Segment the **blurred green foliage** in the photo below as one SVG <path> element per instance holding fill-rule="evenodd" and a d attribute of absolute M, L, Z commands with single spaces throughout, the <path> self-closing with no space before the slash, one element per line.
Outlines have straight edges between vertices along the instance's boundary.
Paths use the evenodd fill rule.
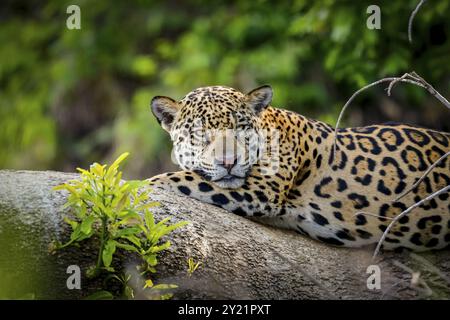
<path fill-rule="evenodd" d="M 31 1 L 3 1 L 0 7 L 0 168 L 53 169 L 73 171 L 76 166 L 84 166 L 95 161 L 108 161 L 125 150 L 133 151 L 134 159 L 126 174 L 132 177 L 146 177 L 171 167 L 169 139 L 156 122 L 149 109 L 149 101 L 155 95 L 167 95 L 177 99 L 198 86 L 221 84 L 245 90 L 267 83 L 273 86 L 275 93 L 273 105 L 290 109 L 334 124 L 340 108 L 351 94 L 362 86 L 385 76 L 399 75 L 414 70 L 432 84 L 445 96 L 450 97 L 450 2 L 443 0 L 427 1 L 414 20 L 413 44 L 408 44 L 407 33 L 408 18 L 418 1 L 346 1 L 332 0 L 310 1 L 303 0 L 283 1 L 205 1 L 197 0 L 175 1 L 64 1 L 52 0 L 47 2 Z M 347 113 L 346 124 L 357 125 L 390 120 L 411 122 L 450 131 L 448 112 L 421 89 L 407 85 L 398 85 L 392 99 L 387 99 L 382 87 L 370 90 L 357 100 Z M 66 7 L 75 3 L 81 7 L 81 30 L 66 29 Z M 381 7 L 381 30 L 369 30 L 366 26 L 367 6 L 375 3 Z"/>

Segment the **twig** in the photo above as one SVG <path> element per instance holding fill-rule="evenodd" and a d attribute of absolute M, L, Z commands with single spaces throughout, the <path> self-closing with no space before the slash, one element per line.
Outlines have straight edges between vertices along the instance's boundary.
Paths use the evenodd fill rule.
<path fill-rule="evenodd" d="M 439 195 L 444 193 L 450 191 L 450 185 L 449 185 L 429 195 L 425 198 L 418 202 L 414 204 L 396 216 L 388 226 L 384 232 L 378 243 L 374 253 L 373 255 L 373 259 L 375 259 L 381 248 L 381 246 L 394 224 L 404 216 L 414 209 L 426 202 L 434 198 Z"/>
<path fill-rule="evenodd" d="M 378 218 L 382 218 L 390 220 L 394 220 L 392 219 L 394 218 L 383 216 L 376 214 L 373 213 L 360 211 L 360 212 L 355 213 L 353 216 L 354 217 L 360 214 L 365 215 L 372 216 Z"/>
<path fill-rule="evenodd" d="M 384 300 L 384 297 L 392 291 L 392 289 L 393 289 L 403 283 L 406 282 L 410 283 L 410 279 L 405 279 L 401 280 L 395 283 L 386 290 L 382 295 L 380 299 L 380 300 Z"/>
<path fill-rule="evenodd" d="M 417 187 L 433 169 L 443 160 L 450 155 L 450 151 L 449 151 L 431 165 L 416 183 L 411 187 L 404 192 L 391 202 L 396 202 L 405 196 Z"/>
<path fill-rule="evenodd" d="M 433 265 L 431 262 L 415 253 L 411 252 L 410 255 L 410 257 L 421 263 L 427 267 L 429 271 L 430 271 L 436 274 L 447 282 L 448 285 L 450 285 L 450 277 L 449 277 L 443 273 L 440 269 Z"/>
<path fill-rule="evenodd" d="M 408 28 L 408 39 L 411 44 L 412 42 L 412 24 L 414 19 L 416 15 L 420 9 L 420 7 L 427 1 L 425 0 L 420 0 L 420 1 L 414 10 L 411 14 L 410 19 L 409 17 Z"/>
<path fill-rule="evenodd" d="M 413 270 L 399 261 L 394 259 L 392 263 L 399 268 L 405 271 L 410 274 L 413 274 L 414 272 L 414 270 Z"/>
<path fill-rule="evenodd" d="M 422 84 L 421 86 L 425 88 L 428 92 L 436 98 L 445 106 L 449 109 L 450 109 L 450 102 L 444 97 L 430 84 L 415 72 L 413 71 L 414 72 L 408 73 L 408 74 L 410 78 Z"/>
<path fill-rule="evenodd" d="M 424 292 L 426 296 L 431 296 L 433 293 L 433 291 L 423 279 L 420 274 L 420 272 L 416 272 L 399 261 L 394 259 L 393 264 L 399 268 L 411 274 L 411 287 L 417 289 L 421 289 L 426 292 Z M 420 286 L 418 285 L 423 285 L 423 289 L 418 287 Z"/>
<path fill-rule="evenodd" d="M 390 96 L 391 96 L 391 91 L 394 85 L 408 78 L 413 81 L 419 83 L 421 83 L 421 79 L 415 77 L 415 72 L 410 72 L 412 73 L 407 73 L 403 74 L 400 78 L 398 78 L 390 83 L 387 89 L 387 95 Z M 425 88 L 425 84 L 423 87 Z"/>

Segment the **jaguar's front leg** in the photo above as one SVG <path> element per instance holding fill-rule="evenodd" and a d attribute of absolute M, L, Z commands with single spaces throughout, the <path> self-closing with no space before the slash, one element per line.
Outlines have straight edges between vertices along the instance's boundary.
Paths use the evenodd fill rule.
<path fill-rule="evenodd" d="M 194 198 L 203 202 L 218 206 L 237 215 L 259 217 L 263 216 L 268 217 L 276 217 L 280 214 L 283 214 L 283 208 L 271 201 L 270 196 L 259 190 L 251 190 L 248 186 L 248 182 L 241 187 L 236 189 L 224 189 L 220 188 L 213 183 L 207 181 L 195 173 L 188 171 L 180 171 L 161 174 L 150 178 L 149 181 L 152 186 Z"/>

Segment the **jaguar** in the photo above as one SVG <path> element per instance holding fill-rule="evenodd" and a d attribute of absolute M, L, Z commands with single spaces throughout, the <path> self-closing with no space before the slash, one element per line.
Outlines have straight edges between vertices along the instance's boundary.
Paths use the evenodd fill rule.
<path fill-rule="evenodd" d="M 195 89 L 179 101 L 163 96 L 156 96 L 151 101 L 151 110 L 159 123 L 170 135 L 173 145 L 173 158 L 183 170 L 156 175 L 148 180 L 151 185 L 220 207 L 232 213 L 278 227 L 289 229 L 334 246 L 361 247 L 377 243 L 393 218 L 412 205 L 450 184 L 450 158 L 444 158 L 420 184 L 405 194 L 407 190 L 417 182 L 428 168 L 450 150 L 450 133 L 403 124 L 382 124 L 338 129 L 335 136 L 333 127 L 321 121 L 310 119 L 297 113 L 272 106 L 273 89 L 266 84 L 247 93 L 225 86 L 211 86 Z M 444 192 L 403 216 L 389 231 L 382 248 L 386 250 L 407 249 L 418 251 L 447 248 L 450 243 L 450 192 Z"/>

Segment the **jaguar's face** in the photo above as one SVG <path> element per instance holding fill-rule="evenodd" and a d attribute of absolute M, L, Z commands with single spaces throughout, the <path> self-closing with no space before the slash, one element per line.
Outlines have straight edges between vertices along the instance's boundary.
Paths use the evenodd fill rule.
<path fill-rule="evenodd" d="M 272 95 L 271 87 L 266 86 L 256 89 L 246 95 L 231 88 L 217 86 L 195 89 L 178 102 L 166 97 L 155 97 L 152 101 L 152 110 L 164 129 L 169 132 L 173 143 L 173 158 L 180 166 L 184 170 L 194 171 L 205 179 L 214 183 L 223 188 L 232 189 L 242 187 L 253 166 L 258 160 L 261 154 L 262 140 L 260 113 L 269 105 Z"/>

